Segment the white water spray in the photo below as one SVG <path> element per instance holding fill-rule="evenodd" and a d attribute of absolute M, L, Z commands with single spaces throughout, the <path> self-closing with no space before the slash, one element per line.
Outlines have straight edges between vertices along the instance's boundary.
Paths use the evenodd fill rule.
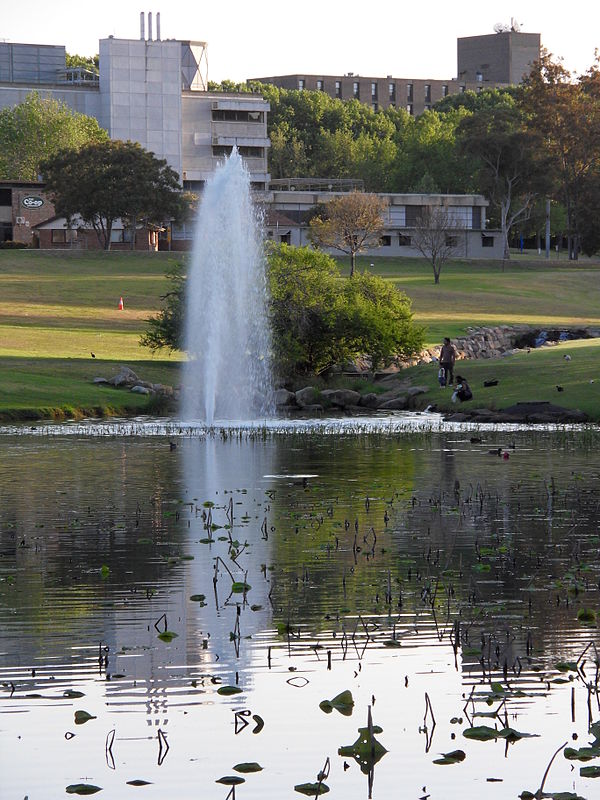
<path fill-rule="evenodd" d="M 267 293 L 264 256 L 259 221 L 251 199 L 249 174 L 235 148 L 231 155 L 218 169 L 204 190 L 199 209 L 196 235 L 187 285 L 185 342 L 188 358 L 184 371 L 182 415 L 186 421 L 201 420 L 211 426 L 215 420 L 255 420 L 273 414 L 273 396 L 270 363 L 270 333 L 267 315 Z"/>

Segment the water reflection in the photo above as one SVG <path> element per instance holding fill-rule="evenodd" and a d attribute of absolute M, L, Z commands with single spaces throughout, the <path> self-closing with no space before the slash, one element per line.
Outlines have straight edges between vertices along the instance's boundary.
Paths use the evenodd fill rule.
<path fill-rule="evenodd" d="M 598 718 L 596 630 L 577 618 L 581 609 L 597 610 L 600 570 L 598 555 L 596 434 L 490 432 L 477 444 L 463 431 L 406 435 L 207 437 L 149 437 L 4 436 L 0 499 L 0 738 L 1 797 L 44 796 L 81 781 L 100 785 L 115 799 L 129 794 L 128 779 L 153 781 L 144 792 L 158 796 L 226 796 L 228 789 L 213 782 L 241 762 L 258 761 L 265 770 L 248 776 L 238 795 L 245 798 L 291 797 L 294 785 L 312 781 L 330 758 L 328 785 L 342 797 L 366 797 L 369 789 L 359 766 L 337 753 L 355 739 L 370 706 L 378 740 L 388 752 L 369 777 L 375 798 L 395 797 L 400 774 L 408 797 L 463 798 L 495 776 L 499 798 L 537 789 L 547 762 L 567 731 L 587 742 L 589 722 Z M 518 743 L 467 741 L 461 734 L 472 722 L 542 734 Z M 554 763 L 548 788 L 588 791 L 588 783 L 562 757 Z M 319 702 L 351 689 L 356 709 L 351 718 L 321 712 Z M 466 760 L 448 768 L 432 764 L 435 757 L 461 747 Z M 96 718 L 76 726 L 74 711 L 86 710 Z M 220 695 L 219 687 L 239 686 L 240 694 Z M 247 583 L 249 590 L 232 593 L 233 583 Z"/>

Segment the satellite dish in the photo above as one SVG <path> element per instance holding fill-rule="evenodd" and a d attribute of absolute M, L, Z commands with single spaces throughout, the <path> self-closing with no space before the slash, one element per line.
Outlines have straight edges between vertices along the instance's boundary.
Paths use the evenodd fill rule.
<path fill-rule="evenodd" d="M 514 32 L 520 32 L 521 28 L 520 24 L 517 21 L 514 17 L 511 17 L 510 30 Z"/>
<path fill-rule="evenodd" d="M 493 27 L 493 29 L 495 33 L 499 33 L 506 32 L 510 30 L 510 26 L 504 23 L 498 22 Z"/>

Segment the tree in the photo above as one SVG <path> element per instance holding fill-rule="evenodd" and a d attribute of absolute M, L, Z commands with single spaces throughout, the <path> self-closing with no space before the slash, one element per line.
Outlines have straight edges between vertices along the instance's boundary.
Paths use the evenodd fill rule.
<path fill-rule="evenodd" d="M 98 75 L 99 73 L 99 55 L 97 54 L 93 56 L 83 56 L 76 54 L 72 54 L 66 53 L 66 57 L 65 60 L 67 69 L 80 69 L 87 70 Z"/>
<path fill-rule="evenodd" d="M 535 131 L 528 128 L 521 108 L 506 95 L 507 102 L 483 110 L 464 119 L 459 126 L 459 141 L 462 152 L 477 160 L 479 167 L 479 187 L 499 212 L 504 251 L 504 258 L 509 258 L 509 237 L 511 229 L 515 224 L 528 218 L 536 198 L 548 185 L 548 162 L 543 156 L 542 141 Z"/>
<path fill-rule="evenodd" d="M 582 234 L 582 197 L 585 192 L 588 178 L 593 178 L 600 156 L 600 74 L 597 63 L 576 82 L 560 61 L 553 60 L 550 54 L 544 53 L 525 82 L 525 101 L 530 111 L 530 125 L 543 140 L 544 144 L 553 160 L 557 182 L 557 194 L 566 207 L 569 242 L 569 259 L 577 258 Z"/>
<path fill-rule="evenodd" d="M 336 197 L 324 205 L 322 213 L 310 220 L 310 238 L 317 246 L 331 248 L 350 255 L 351 264 L 350 275 L 354 275 L 357 253 L 380 245 L 380 238 L 384 228 L 383 216 L 386 206 L 385 202 L 376 195 L 354 192 Z"/>
<path fill-rule="evenodd" d="M 22 103 L 0 110 L 0 180 L 31 181 L 39 180 L 41 169 L 41 162 L 57 154 L 60 150 L 67 149 L 77 150 L 88 143 L 108 141 L 108 133 L 100 127 L 96 119 L 73 111 L 59 101 L 42 98 L 37 92 L 31 92 Z"/>
<path fill-rule="evenodd" d="M 128 221 L 135 239 L 135 228 L 140 220 L 148 224 L 156 224 L 179 216 L 183 210 L 183 201 L 177 176 L 164 159 L 158 159 L 135 142 L 106 141 L 85 146 L 78 151 L 64 150 L 42 164 L 48 191 L 52 197 L 57 213 L 63 215 L 70 221 L 77 216 L 93 227 L 104 249 L 109 250 L 114 222 L 119 218 Z"/>
<path fill-rule="evenodd" d="M 442 206 L 426 206 L 422 210 L 415 226 L 412 238 L 412 243 L 419 251 L 432 265 L 434 277 L 434 283 L 438 285 L 442 267 L 456 251 L 458 246 L 458 234 L 462 229 L 451 216 L 446 208 Z"/>
<path fill-rule="evenodd" d="M 409 298 L 392 284 L 370 274 L 356 274 L 351 279 L 342 281 L 338 266 L 332 257 L 313 249 L 269 244 L 267 252 L 269 295 L 269 316 L 271 324 L 275 366 L 281 378 L 299 373 L 318 373 L 334 364 L 362 355 L 369 355 L 374 367 L 390 362 L 395 356 L 410 356 L 423 347 L 423 329 L 414 323 Z M 185 277 L 180 266 L 169 272 L 170 289 L 163 297 L 165 305 L 158 315 L 148 320 L 149 326 L 140 343 L 155 350 L 162 347 L 183 348 L 182 336 L 185 288 Z"/>

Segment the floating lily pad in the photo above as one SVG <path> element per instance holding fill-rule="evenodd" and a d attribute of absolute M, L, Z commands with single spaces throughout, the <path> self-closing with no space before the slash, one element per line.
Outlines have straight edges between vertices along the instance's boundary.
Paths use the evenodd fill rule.
<path fill-rule="evenodd" d="M 168 643 L 178 636 L 178 634 L 174 632 L 170 631 L 167 630 L 157 635 L 160 640 Z"/>
<path fill-rule="evenodd" d="M 528 738 L 538 736 L 534 734 L 523 733 L 511 728 L 505 728 L 500 730 L 486 726 L 475 726 L 462 732 L 465 738 L 481 741 L 486 741 L 501 738 L 511 742 L 517 741 L 523 738 Z"/>
<path fill-rule="evenodd" d="M 220 783 L 224 785 L 230 786 L 234 786 L 239 785 L 245 782 L 245 778 L 237 776 L 224 776 L 214 782 Z"/>
<path fill-rule="evenodd" d="M 351 716 L 354 705 L 354 701 L 350 690 L 345 690 L 331 700 L 325 700 L 320 703 L 319 706 L 325 713 L 330 713 L 335 708 L 337 711 L 345 716 Z"/>
<path fill-rule="evenodd" d="M 70 794 L 87 795 L 91 795 L 96 793 L 102 790 L 102 788 L 94 785 L 88 784 L 81 784 L 73 784 L 66 787 L 66 792 Z"/>
<path fill-rule="evenodd" d="M 466 754 L 461 750 L 456 750 L 448 753 L 442 754 L 442 758 L 437 759 L 433 761 L 434 764 L 441 765 L 447 765 L 456 764 L 462 762 L 466 758 Z"/>
<path fill-rule="evenodd" d="M 68 689 L 63 692 L 63 697 L 68 698 L 79 698 L 84 696 L 84 693 L 76 690 Z"/>
<path fill-rule="evenodd" d="M 577 614 L 577 617 L 579 621 L 585 624 L 594 624 L 596 621 L 596 613 L 592 609 L 586 608 L 580 608 Z"/>
<path fill-rule="evenodd" d="M 202 602 L 206 599 L 204 594 L 195 594 L 190 596 L 190 601 L 197 602 Z"/>
<path fill-rule="evenodd" d="M 252 731 L 253 734 L 257 734 L 261 732 L 264 726 L 264 720 L 258 715 L 253 715 L 252 718 L 256 724 L 254 729 Z"/>
<path fill-rule="evenodd" d="M 596 778 L 600 777 L 600 766 L 586 766 L 580 768 L 580 775 L 583 777 Z"/>
<path fill-rule="evenodd" d="M 75 724 L 79 725 L 83 724 L 92 719 L 96 719 L 97 717 L 90 714 L 84 710 L 77 710 L 74 714 Z"/>
<path fill-rule="evenodd" d="M 228 685 L 219 687 L 217 691 L 218 694 L 227 696 L 237 694 L 242 692 L 242 689 L 240 687 Z"/>
<path fill-rule="evenodd" d="M 237 581 L 232 584 L 231 591 L 235 593 L 243 593 L 249 591 L 252 587 L 244 581 Z"/>
<path fill-rule="evenodd" d="M 554 666 L 561 672 L 565 672 L 572 671 L 577 672 L 577 664 L 574 662 L 559 662 Z"/>
<path fill-rule="evenodd" d="M 256 762 L 244 762 L 234 766 L 233 769 L 238 772 L 244 773 L 252 773 L 262 771 L 262 766 Z"/>
<path fill-rule="evenodd" d="M 150 782 L 140 779 L 136 779 L 126 782 L 128 786 L 129 785 L 138 787 L 147 785 L 151 785 L 152 782 Z"/>
<path fill-rule="evenodd" d="M 305 783 L 294 786 L 295 791 L 310 797 L 318 796 L 330 792 L 329 787 L 323 783 Z"/>
<path fill-rule="evenodd" d="M 570 760 L 588 761 L 600 756 L 600 747 L 591 746 L 587 747 L 583 747 L 578 749 L 567 747 L 564 751 L 564 757 Z"/>

